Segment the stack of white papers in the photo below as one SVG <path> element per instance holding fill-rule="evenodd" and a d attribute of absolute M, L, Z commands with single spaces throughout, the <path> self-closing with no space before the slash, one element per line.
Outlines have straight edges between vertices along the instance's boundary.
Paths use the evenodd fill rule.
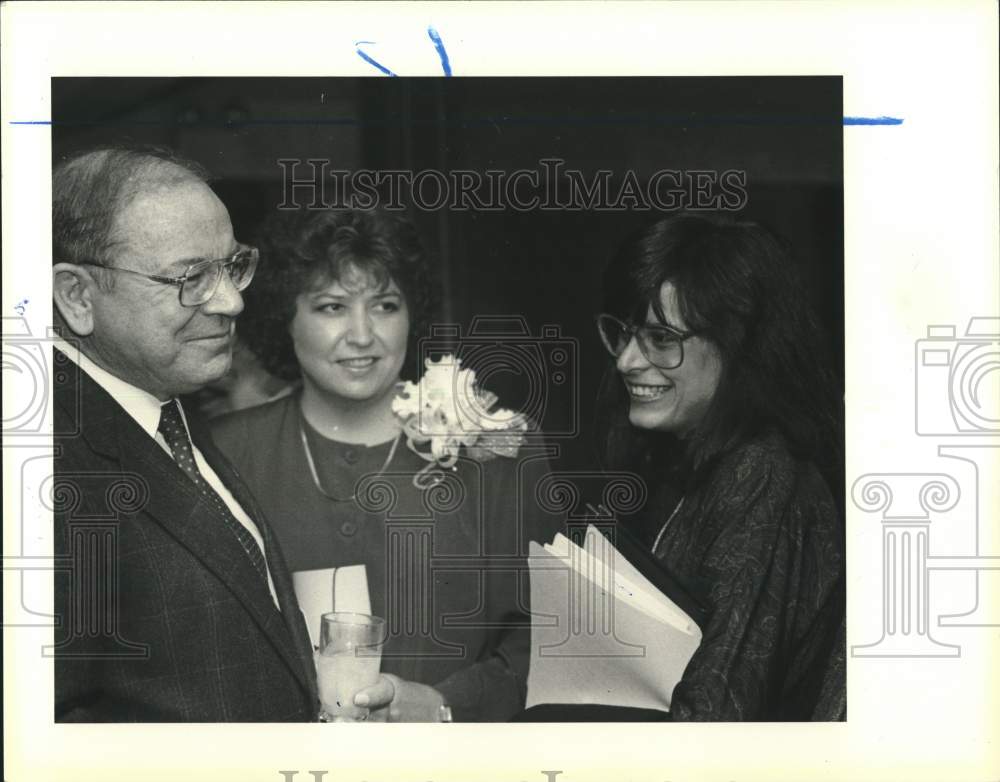
<path fill-rule="evenodd" d="M 600 532 L 590 525 L 581 548 L 559 533 L 551 544 L 530 543 L 529 562 L 531 577 L 532 652 L 528 681 L 527 707 L 543 704 L 599 704 L 663 710 L 669 711 L 672 693 L 701 640 L 701 631 L 693 620 L 627 561 Z"/>

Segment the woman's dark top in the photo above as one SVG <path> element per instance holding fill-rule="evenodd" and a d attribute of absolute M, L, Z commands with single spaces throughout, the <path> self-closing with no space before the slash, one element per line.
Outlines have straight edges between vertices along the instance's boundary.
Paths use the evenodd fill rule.
<path fill-rule="evenodd" d="M 386 471 L 375 478 L 389 455 L 391 443 L 368 447 L 332 441 L 315 432 L 301 417 L 298 394 L 222 417 L 213 422 L 213 437 L 254 492 L 274 530 L 291 571 L 365 564 L 373 614 L 386 618 L 390 634 L 383 651 L 382 671 L 438 688 L 452 708 L 456 720 L 505 721 L 524 707 L 530 642 L 526 556 L 528 540 L 548 542 L 559 528 L 560 519 L 543 515 L 533 501 L 535 480 L 548 470 L 543 453 L 522 448 L 517 458 L 498 457 L 483 463 L 463 458 L 434 489 L 418 490 L 411 480 L 427 464 L 401 440 Z M 300 425 L 304 428 L 323 490 L 339 498 L 351 498 L 359 479 L 355 501 L 335 502 L 321 495 L 313 481 L 301 442 Z"/>
<path fill-rule="evenodd" d="M 820 696 L 821 685 L 843 617 L 843 531 L 831 493 L 815 467 L 792 458 L 781 435 L 772 434 L 750 442 L 723 457 L 700 488 L 687 494 L 653 552 L 711 611 L 701 643 L 672 695 L 672 720 L 809 720 Z M 672 509 L 667 508 L 661 519 L 665 523 Z"/>

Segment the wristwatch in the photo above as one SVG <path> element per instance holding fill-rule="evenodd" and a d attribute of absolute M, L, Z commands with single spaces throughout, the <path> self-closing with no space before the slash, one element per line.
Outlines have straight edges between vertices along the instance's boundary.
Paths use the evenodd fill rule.
<path fill-rule="evenodd" d="M 438 722 L 449 723 L 453 722 L 453 717 L 451 707 L 446 704 L 440 704 L 438 712 Z"/>

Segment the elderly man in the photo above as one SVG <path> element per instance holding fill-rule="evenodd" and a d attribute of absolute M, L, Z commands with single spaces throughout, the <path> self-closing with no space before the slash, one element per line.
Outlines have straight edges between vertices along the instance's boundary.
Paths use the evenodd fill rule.
<path fill-rule="evenodd" d="M 177 400 L 226 374 L 231 364 L 235 319 L 244 307 L 240 293 L 251 281 L 257 261 L 256 249 L 237 244 L 226 208 L 209 188 L 197 166 L 164 153 L 107 148 L 88 151 L 58 165 L 53 175 L 53 294 L 57 322 L 67 340 L 57 344 L 54 362 L 78 367 L 78 382 L 55 385 L 56 431 L 78 433 L 55 441 L 55 554 L 69 564 L 56 578 L 57 643 L 55 649 L 55 717 L 57 721 L 300 721 L 315 719 L 318 707 L 312 651 L 282 555 L 250 491 Z"/>

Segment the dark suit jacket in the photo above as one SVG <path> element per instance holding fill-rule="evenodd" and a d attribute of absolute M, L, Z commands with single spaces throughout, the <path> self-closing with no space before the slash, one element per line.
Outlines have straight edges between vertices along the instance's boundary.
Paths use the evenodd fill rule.
<path fill-rule="evenodd" d="M 56 438 L 54 504 L 56 572 L 55 721 L 310 721 L 316 717 L 318 704 L 311 646 L 280 549 L 254 498 L 236 471 L 189 419 L 193 442 L 261 531 L 281 611 L 276 608 L 267 588 L 225 522 L 160 446 L 150 438 L 108 393 L 80 370 L 77 379 L 54 388 L 55 431 L 77 433 Z"/>

